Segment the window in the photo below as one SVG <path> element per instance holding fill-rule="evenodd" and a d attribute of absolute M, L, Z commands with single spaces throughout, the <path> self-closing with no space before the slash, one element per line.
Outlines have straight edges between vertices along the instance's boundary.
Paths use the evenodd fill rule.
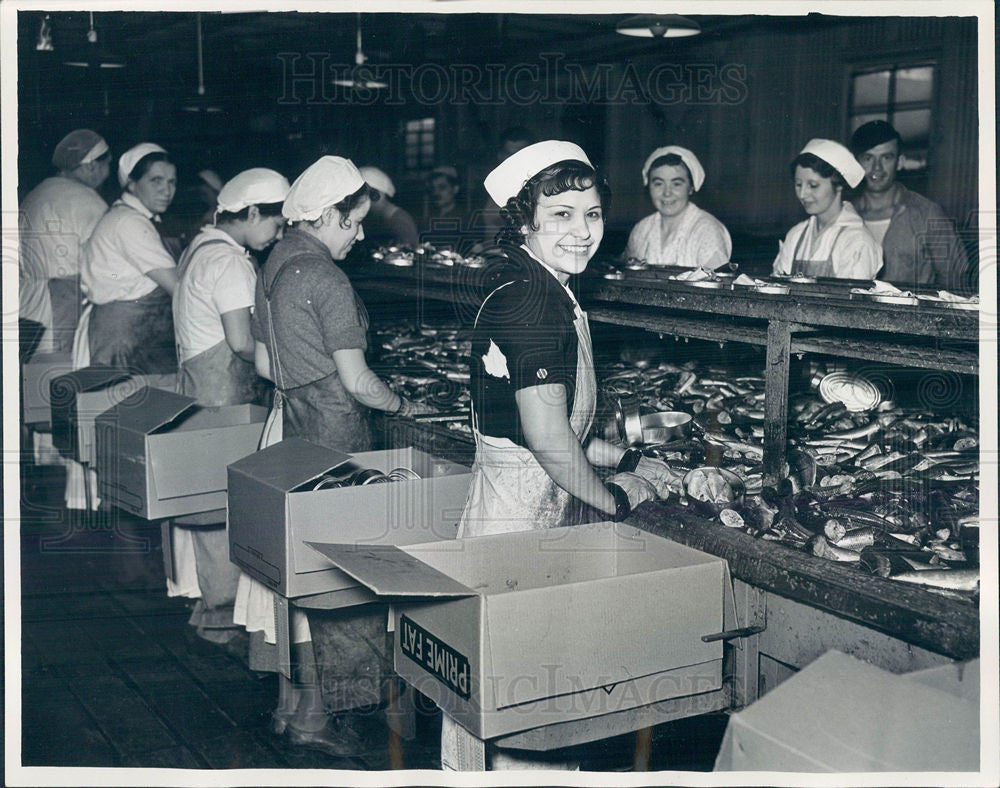
<path fill-rule="evenodd" d="M 848 136 L 864 123 L 878 119 L 886 120 L 894 126 L 902 138 L 901 169 L 903 173 L 921 174 L 927 169 L 931 123 L 931 110 L 934 91 L 935 63 L 899 64 L 854 72 L 851 77 L 851 92 Z"/>
<path fill-rule="evenodd" d="M 433 167 L 435 148 L 435 118 L 425 118 L 405 121 L 404 128 L 405 149 L 404 149 L 406 169 L 411 172 Z"/>

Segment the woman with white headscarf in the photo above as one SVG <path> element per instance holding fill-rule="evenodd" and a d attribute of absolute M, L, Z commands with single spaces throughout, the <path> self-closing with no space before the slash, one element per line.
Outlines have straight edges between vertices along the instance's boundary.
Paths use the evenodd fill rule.
<path fill-rule="evenodd" d="M 647 158 L 642 169 L 643 181 L 656 212 L 637 223 L 630 234 L 625 255 L 641 259 L 652 265 L 691 267 L 714 269 L 728 262 L 732 251 L 731 238 L 725 226 L 714 217 L 691 202 L 690 197 L 701 188 L 706 175 L 697 157 L 688 149 L 674 145 L 656 148 Z"/>
<path fill-rule="evenodd" d="M 218 193 L 214 224 L 202 228 L 186 249 L 178 265 L 179 279 L 172 306 L 180 366 L 176 391 L 194 398 L 198 405 L 211 407 L 244 404 L 262 400 L 264 391 L 254 366 L 254 343 L 249 329 L 258 270 L 250 252 L 264 250 L 280 236 L 285 220 L 280 210 L 290 185 L 285 177 L 271 169 L 255 168 L 240 173 L 224 185 Z M 230 562 L 225 509 L 176 518 L 170 531 L 176 576 L 167 582 L 169 596 L 186 596 L 198 599 L 189 621 L 200 637 L 219 644 L 230 643 L 239 631 L 232 616 L 240 570 Z"/>
<path fill-rule="evenodd" d="M 842 198 L 846 187 L 855 188 L 864 178 L 864 170 L 847 148 L 831 139 L 812 139 L 790 165 L 796 195 L 809 217 L 789 230 L 774 262 L 773 274 L 872 280 L 883 265 L 882 249 L 851 204 Z"/>
<path fill-rule="evenodd" d="M 365 234 L 367 239 L 377 244 L 398 244 L 416 247 L 419 243 L 419 235 L 416 223 L 410 214 L 392 201 L 396 193 L 396 188 L 393 182 L 385 172 L 374 166 L 365 166 L 360 168 L 361 174 L 370 187 L 380 193 L 380 198 L 373 202 L 365 223 Z"/>
<path fill-rule="evenodd" d="M 164 245 L 156 227 L 160 216 L 170 205 L 176 191 L 176 169 L 163 148 L 153 143 L 142 143 L 125 152 L 119 159 L 118 176 L 123 193 L 97 225 L 87 244 L 81 269 L 81 285 L 90 306 L 81 317 L 74 346 L 76 365 L 103 364 L 127 368 L 139 374 L 171 373 L 177 366 L 171 310 L 171 299 L 177 284 L 176 262 Z"/>
<path fill-rule="evenodd" d="M 285 438 L 296 436 L 320 445 L 351 453 L 371 449 L 368 410 L 374 408 L 396 415 L 420 414 L 429 410 L 394 393 L 366 364 L 368 317 L 364 306 L 338 264 L 364 235 L 362 225 L 374 195 L 351 160 L 326 155 L 305 170 L 292 184 L 281 210 L 292 225 L 271 252 L 257 282 L 252 328 L 257 371 L 276 383 L 275 407 Z M 273 731 L 287 733 L 290 743 L 343 757 L 363 754 L 368 748 L 364 735 L 365 721 L 358 709 L 379 706 L 393 674 L 386 638 L 387 605 L 374 603 L 341 611 L 308 611 L 308 625 L 299 611 L 292 623 L 294 682 L 279 678 L 279 706 L 273 717 Z M 251 668 L 276 670 L 275 626 L 271 594 L 261 585 L 242 575 L 237 593 L 235 619 L 251 632 Z"/>

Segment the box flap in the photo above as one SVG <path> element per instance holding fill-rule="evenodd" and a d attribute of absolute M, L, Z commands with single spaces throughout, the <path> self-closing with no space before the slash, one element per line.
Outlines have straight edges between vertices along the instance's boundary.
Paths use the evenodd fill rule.
<path fill-rule="evenodd" d="M 149 387 L 144 387 L 98 417 L 102 421 L 111 421 L 122 429 L 128 429 L 142 433 L 149 433 L 171 421 L 196 402 L 194 398 L 168 391 Z"/>
<path fill-rule="evenodd" d="M 71 397 L 78 393 L 98 390 L 132 377 L 129 372 L 121 368 L 105 365 L 93 365 L 54 377 L 50 384 L 54 400 L 58 394 L 60 399 Z"/>
<path fill-rule="evenodd" d="M 351 455 L 298 438 L 293 437 L 281 441 L 241 459 L 229 466 L 232 471 L 238 472 L 270 487 L 288 491 L 318 476 L 351 460 Z"/>
<path fill-rule="evenodd" d="M 350 544 L 333 544 L 308 541 L 308 545 L 321 553 L 340 569 L 381 596 L 434 597 L 458 597 L 475 596 L 476 592 L 393 545 L 377 545 L 361 546 Z"/>

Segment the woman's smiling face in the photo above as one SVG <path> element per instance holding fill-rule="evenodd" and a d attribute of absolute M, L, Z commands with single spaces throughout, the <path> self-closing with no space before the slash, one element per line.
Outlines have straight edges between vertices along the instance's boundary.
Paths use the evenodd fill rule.
<path fill-rule="evenodd" d="M 649 174 L 648 190 L 652 202 L 657 211 L 663 216 L 670 217 L 678 215 L 687 207 L 690 197 L 694 192 L 687 169 L 681 165 L 674 165 L 664 164 L 652 170 Z"/>
<path fill-rule="evenodd" d="M 522 231 L 525 235 L 525 244 L 536 257 L 558 273 L 568 276 L 582 273 L 598 248 L 604 234 L 604 219 L 600 196 L 596 187 L 592 186 L 583 191 L 569 190 L 552 196 L 540 195 L 536 207 L 533 223 L 537 231 L 523 226 Z"/>

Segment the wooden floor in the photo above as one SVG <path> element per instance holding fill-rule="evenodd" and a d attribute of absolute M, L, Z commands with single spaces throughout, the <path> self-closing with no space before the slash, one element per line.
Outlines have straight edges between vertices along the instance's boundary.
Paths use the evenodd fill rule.
<path fill-rule="evenodd" d="M 194 637 L 185 600 L 166 597 L 158 525 L 131 518 L 117 511 L 101 512 L 86 521 L 73 520 L 60 505 L 63 485 L 61 468 L 25 468 L 22 501 L 22 763 L 26 766 L 95 766 L 174 767 L 199 769 L 300 768 L 389 770 L 388 732 L 371 736 L 369 753 L 363 758 L 344 760 L 292 747 L 267 726 L 278 693 L 275 675 L 250 672 L 244 657 Z M 709 716 L 660 726 L 654 731 L 651 770 L 711 770 L 726 720 L 725 714 Z M 417 737 L 403 743 L 403 768 L 439 769 L 440 715 L 430 706 L 418 704 Z M 569 752 L 589 771 L 622 771 L 631 769 L 635 739 L 631 734 Z"/>

